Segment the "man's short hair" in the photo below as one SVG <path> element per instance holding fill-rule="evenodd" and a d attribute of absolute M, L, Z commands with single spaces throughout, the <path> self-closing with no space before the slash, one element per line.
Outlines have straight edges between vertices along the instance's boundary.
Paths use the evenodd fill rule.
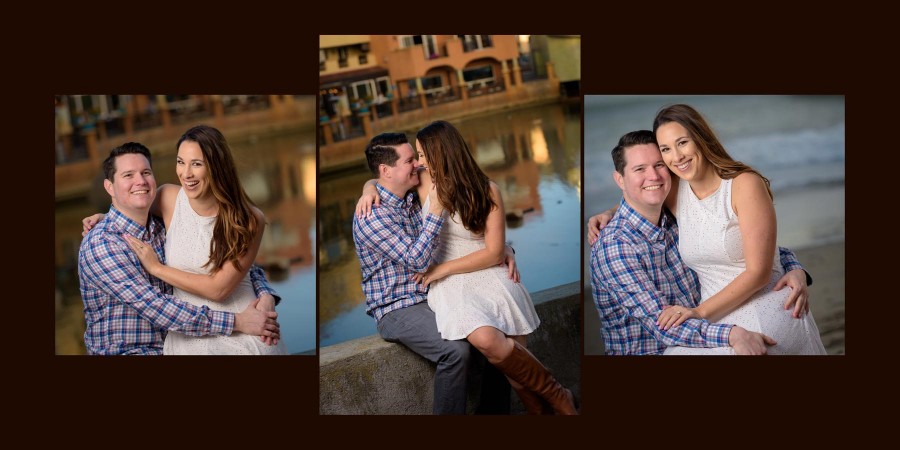
<path fill-rule="evenodd" d="M 379 165 L 384 164 L 394 167 L 399 157 L 395 147 L 409 142 L 405 133 L 389 133 L 391 132 L 377 135 L 371 139 L 365 150 L 365 154 L 370 171 L 377 177 L 379 176 Z"/>
<path fill-rule="evenodd" d="M 649 130 L 639 130 L 627 133 L 621 137 L 616 147 L 614 147 L 611 153 L 615 168 L 615 170 L 623 176 L 626 163 L 625 161 L 624 150 L 629 147 L 645 144 L 653 144 L 658 146 L 654 133 Z"/>
<path fill-rule="evenodd" d="M 105 178 L 112 182 L 116 170 L 115 163 L 115 159 L 119 156 L 127 154 L 140 154 L 146 157 L 152 169 L 152 161 L 149 149 L 145 146 L 136 142 L 127 142 L 111 150 L 109 155 L 103 162 L 102 166 Z"/>

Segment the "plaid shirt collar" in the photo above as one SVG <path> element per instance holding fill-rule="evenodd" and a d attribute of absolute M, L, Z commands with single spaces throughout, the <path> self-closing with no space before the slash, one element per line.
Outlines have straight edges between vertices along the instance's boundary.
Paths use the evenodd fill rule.
<path fill-rule="evenodd" d="M 123 234 L 127 234 L 146 241 L 153 236 L 164 231 L 163 225 L 148 214 L 148 221 L 149 227 L 139 224 L 111 205 L 107 215 L 107 219 L 116 224 L 116 228 Z"/>
<path fill-rule="evenodd" d="M 620 202 L 618 213 L 627 222 L 631 224 L 636 232 L 650 242 L 664 242 L 666 234 L 665 231 L 671 228 L 675 223 L 669 214 L 667 209 L 663 208 L 661 215 L 660 225 L 658 226 L 652 223 L 640 214 L 627 203 L 624 198 Z"/>
<path fill-rule="evenodd" d="M 394 194 L 379 183 L 375 185 L 381 199 L 382 204 L 398 208 L 410 209 L 416 204 L 415 200 L 417 195 L 414 190 L 412 190 L 406 194 L 404 198 L 401 198 Z"/>

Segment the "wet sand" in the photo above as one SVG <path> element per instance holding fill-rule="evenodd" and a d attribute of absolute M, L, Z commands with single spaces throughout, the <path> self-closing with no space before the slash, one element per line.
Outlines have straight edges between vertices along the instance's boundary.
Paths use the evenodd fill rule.
<path fill-rule="evenodd" d="M 844 317 L 845 307 L 845 243 L 842 241 L 794 251 L 800 261 L 813 277 L 813 283 L 810 287 L 810 308 L 819 329 L 822 340 L 828 355 L 845 355 Z M 603 355 L 603 347 L 600 331 L 600 321 L 592 299 L 589 280 L 586 281 L 584 301 L 584 347 L 586 355 Z"/>

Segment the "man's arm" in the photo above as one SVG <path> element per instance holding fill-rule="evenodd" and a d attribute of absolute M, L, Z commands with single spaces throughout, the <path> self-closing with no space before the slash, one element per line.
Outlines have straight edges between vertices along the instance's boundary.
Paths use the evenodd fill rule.
<path fill-rule="evenodd" d="M 808 273 L 799 261 L 794 252 L 787 248 L 782 247 L 778 247 L 780 259 L 782 265 L 785 273 L 786 274 L 794 270 L 801 270 L 804 272 L 807 286 L 811 286 L 813 282 L 812 276 Z"/>
<path fill-rule="evenodd" d="M 250 268 L 250 278 L 255 292 L 258 299 L 264 294 L 268 294 L 273 296 L 275 300 L 275 305 L 279 305 L 281 298 L 276 292 L 268 283 L 264 270 L 258 265 L 254 263 Z"/>
<path fill-rule="evenodd" d="M 210 309 L 206 306 L 198 307 L 179 300 L 172 296 L 163 293 L 149 282 L 140 268 L 140 263 L 133 255 L 125 242 L 115 242 L 116 237 L 107 235 L 92 244 L 79 257 L 79 265 L 86 277 L 92 279 L 98 288 L 134 309 L 140 316 L 158 327 L 194 336 L 217 334 L 231 335 L 234 325 L 234 314 Z"/>
<path fill-rule="evenodd" d="M 729 336 L 732 326 L 727 324 L 711 324 L 705 320 L 692 318 L 677 326 L 664 330 L 657 325 L 656 320 L 663 305 L 677 304 L 674 300 L 666 298 L 663 292 L 657 289 L 653 280 L 639 258 L 638 254 L 631 245 L 617 240 L 602 242 L 593 249 L 591 261 L 591 275 L 595 286 L 605 289 L 615 303 L 623 308 L 628 315 L 638 321 L 642 328 L 664 345 L 671 346 L 677 345 L 691 347 L 716 347 L 729 346 Z M 601 307 L 598 300 L 595 291 L 595 305 Z"/>
<path fill-rule="evenodd" d="M 403 265 L 415 272 L 424 272 L 428 267 L 431 261 L 431 256 L 437 244 L 437 237 L 444 219 L 434 214 L 428 214 L 422 224 L 422 228 L 419 236 L 412 236 L 407 233 L 403 226 L 392 217 L 393 211 L 389 208 L 375 208 L 371 216 L 360 218 L 354 217 L 354 231 L 360 241 L 374 251 L 393 261 Z"/>

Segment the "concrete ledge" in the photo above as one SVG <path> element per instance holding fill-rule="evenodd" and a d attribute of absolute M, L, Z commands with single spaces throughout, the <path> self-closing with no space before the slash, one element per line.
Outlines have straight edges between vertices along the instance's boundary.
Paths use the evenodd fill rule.
<path fill-rule="evenodd" d="M 430 414 L 432 409 L 434 365 L 401 345 L 387 342 L 376 335 L 321 348 L 319 352 L 320 364 L 320 414 Z M 528 337 L 528 347 L 563 385 L 572 390 L 576 398 L 580 398 L 581 314 L 581 287 L 579 281 L 532 294 L 532 299 L 542 323 L 540 327 Z M 468 409 L 471 414 L 478 409 L 480 396 L 480 383 L 471 383 Z M 518 397 L 513 393 L 510 403 L 510 412 L 521 415 L 524 411 Z"/>

